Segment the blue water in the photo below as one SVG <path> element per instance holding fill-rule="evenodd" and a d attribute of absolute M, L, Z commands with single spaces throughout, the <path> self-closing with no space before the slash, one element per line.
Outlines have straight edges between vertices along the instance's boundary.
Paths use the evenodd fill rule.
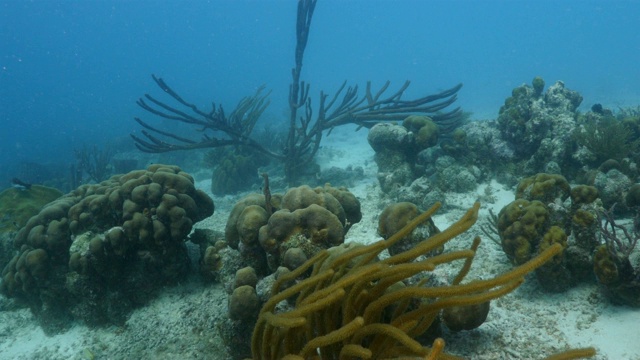
<path fill-rule="evenodd" d="M 134 103 L 143 94 L 163 95 L 150 78 L 152 73 L 162 77 L 188 100 L 206 109 L 211 101 L 224 104 L 229 112 L 243 96 L 252 94 L 262 83 L 273 91 L 267 116 L 272 122 L 284 117 L 295 43 L 296 1 L 5 1 L 0 2 L 0 168 L 19 162 L 73 162 L 73 150 L 83 145 L 111 143 L 141 129 L 132 119 L 136 116 L 160 123 Z M 442 90 L 461 82 L 465 84 L 459 95 L 459 105 L 479 119 L 496 118 L 499 107 L 514 87 L 541 75 L 549 85 L 560 79 L 570 88 L 584 94 L 583 110 L 598 102 L 611 107 L 640 105 L 640 1 L 319 1 L 315 13 L 301 77 L 312 84 L 311 93 L 316 101 L 320 90 L 332 93 L 344 81 L 362 86 L 370 79 L 378 87 L 388 78 L 396 87 L 409 78 L 412 82 L 408 97 L 417 97 Z"/>

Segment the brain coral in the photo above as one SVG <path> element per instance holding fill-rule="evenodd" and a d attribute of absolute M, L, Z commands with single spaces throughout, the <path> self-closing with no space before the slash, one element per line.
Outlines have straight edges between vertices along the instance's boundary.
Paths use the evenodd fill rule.
<path fill-rule="evenodd" d="M 3 270 L 0 290 L 4 295 L 18 298 L 28 304 L 47 332 L 53 333 L 66 326 L 69 318 L 77 318 L 90 323 L 122 323 L 129 309 L 144 303 L 156 289 L 178 279 L 188 271 L 189 262 L 184 241 L 195 223 L 213 214 L 214 202 L 203 192 L 195 188 L 193 178 L 176 166 L 155 164 L 144 170 L 134 171 L 124 175 L 117 175 L 98 184 L 84 185 L 47 205 L 18 232 L 14 243 L 18 253 Z"/>

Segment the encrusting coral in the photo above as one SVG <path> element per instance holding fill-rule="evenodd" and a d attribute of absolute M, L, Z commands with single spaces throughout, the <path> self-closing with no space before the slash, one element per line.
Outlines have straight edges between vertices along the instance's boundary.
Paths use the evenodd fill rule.
<path fill-rule="evenodd" d="M 361 359 L 400 358 L 404 356 L 419 356 L 426 359 L 458 359 L 443 353 L 444 340 L 436 339 L 431 347 L 424 346 L 414 339 L 424 333 L 439 315 L 441 309 L 483 303 L 511 292 L 524 281 L 524 276 L 540 266 L 562 250 L 561 244 L 553 244 L 529 261 L 506 273 L 491 279 L 461 283 L 469 270 L 480 241 L 477 236 L 469 249 L 432 256 L 422 257 L 469 229 L 476 221 L 479 208 L 478 202 L 458 221 L 445 230 L 426 239 L 412 248 L 380 261 L 376 261 L 380 252 L 388 248 L 411 232 L 416 227 L 431 217 L 439 207 L 439 202 L 429 210 L 419 215 L 393 236 L 366 246 L 356 246 L 342 252 L 323 250 L 293 271 L 278 278 L 273 287 L 272 297 L 262 307 L 252 338 L 252 359 Z M 451 285 L 430 287 L 422 281 L 415 285 L 393 286 L 421 272 L 434 270 L 438 265 L 449 263 L 457 260 L 465 261 Z M 559 355 L 558 359 L 570 359 L 594 355 L 594 349 L 579 349 Z M 278 313 L 275 308 L 283 301 L 295 297 L 295 309 Z M 312 269 L 311 276 L 286 288 L 282 287 Z"/>

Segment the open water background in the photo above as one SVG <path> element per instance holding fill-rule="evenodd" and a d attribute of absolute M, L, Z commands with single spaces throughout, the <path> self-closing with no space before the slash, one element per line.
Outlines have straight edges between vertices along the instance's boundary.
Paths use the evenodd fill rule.
<path fill-rule="evenodd" d="M 296 1 L 113 1 L 0 1 L 0 170 L 22 162 L 72 163 L 74 150 L 86 145 L 131 144 L 127 134 L 140 131 L 132 117 L 154 120 L 134 103 L 144 93 L 162 96 L 149 75 L 160 75 L 185 98 L 206 109 L 213 100 L 231 111 L 242 97 L 251 94 L 262 84 L 273 91 L 264 121 L 276 123 L 286 119 L 286 102 L 295 45 Z M 612 108 L 640 105 L 640 1 L 443 1 L 320 0 L 315 11 L 301 78 L 311 83 L 311 94 L 316 101 L 321 90 L 332 94 L 344 80 L 363 89 L 367 80 L 371 80 L 376 88 L 391 79 L 393 91 L 408 79 L 413 82 L 406 97 L 418 97 L 464 83 L 457 102 L 476 119 L 495 118 L 501 104 L 514 87 L 541 75 L 549 85 L 562 79 L 568 87 L 584 95 L 583 110 L 598 102 Z"/>

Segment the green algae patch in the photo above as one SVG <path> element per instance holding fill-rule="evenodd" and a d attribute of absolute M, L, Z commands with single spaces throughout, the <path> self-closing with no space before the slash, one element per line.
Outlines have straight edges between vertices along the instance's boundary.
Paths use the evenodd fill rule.
<path fill-rule="evenodd" d="M 41 208 L 45 205 L 63 195 L 60 191 L 54 188 L 38 185 L 33 185 L 28 189 L 10 188 L 5 190 L 0 193 L 0 233 L 7 233 L 16 231 L 23 227 L 32 216 L 37 215 Z"/>

